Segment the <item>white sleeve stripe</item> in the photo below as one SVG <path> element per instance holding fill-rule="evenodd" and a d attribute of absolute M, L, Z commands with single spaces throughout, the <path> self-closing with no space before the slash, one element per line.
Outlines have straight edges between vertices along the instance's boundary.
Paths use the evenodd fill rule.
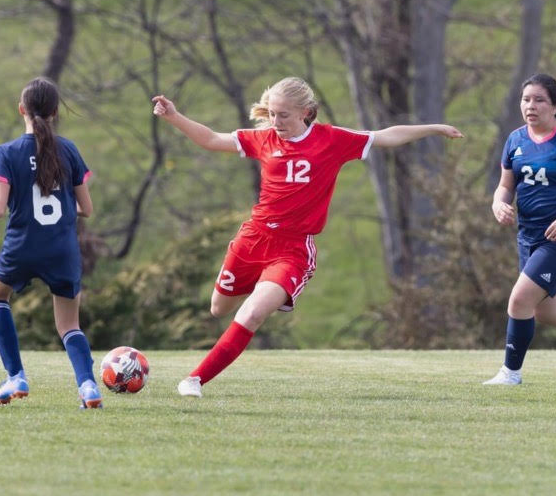
<path fill-rule="evenodd" d="M 375 135 L 373 132 L 369 132 L 369 137 L 367 142 L 364 148 L 361 157 L 362 161 L 363 160 L 367 158 L 369 152 L 375 137 Z"/>
<path fill-rule="evenodd" d="M 372 131 L 364 130 L 363 131 L 339 126 L 332 126 L 335 128 L 343 130 L 349 132 L 353 134 L 362 135 L 366 135 L 369 137 L 367 142 L 362 152 L 360 159 L 363 160 L 367 158 L 370 149 L 374 140 L 375 135 Z"/>
<path fill-rule="evenodd" d="M 234 131 L 231 133 L 236 145 L 237 150 L 239 153 L 241 157 L 246 157 L 246 154 L 243 148 L 237 135 L 237 131 Z"/>
<path fill-rule="evenodd" d="M 367 130 L 356 130 L 349 128 L 338 126 L 331 126 L 337 129 L 339 129 L 355 134 L 363 135 L 367 135 L 371 132 Z"/>

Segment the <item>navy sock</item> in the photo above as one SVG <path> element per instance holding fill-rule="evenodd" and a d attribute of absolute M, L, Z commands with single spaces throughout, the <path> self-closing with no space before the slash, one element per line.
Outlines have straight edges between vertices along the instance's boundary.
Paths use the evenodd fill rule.
<path fill-rule="evenodd" d="M 13 376 L 23 369 L 20 354 L 18 338 L 9 303 L 4 300 L 0 300 L 0 355 L 4 366 L 9 375 Z"/>
<path fill-rule="evenodd" d="M 534 318 L 526 319 L 522 320 L 509 317 L 507 327 L 506 349 L 504 365 L 511 370 L 517 370 L 521 369 L 526 353 L 534 335 L 535 326 L 535 322 Z"/>
<path fill-rule="evenodd" d="M 89 345 L 87 338 L 81 330 L 71 330 L 66 333 L 62 340 L 73 367 L 75 374 L 77 385 L 80 386 L 84 381 L 89 379 L 95 381 L 92 368 L 93 362 Z"/>

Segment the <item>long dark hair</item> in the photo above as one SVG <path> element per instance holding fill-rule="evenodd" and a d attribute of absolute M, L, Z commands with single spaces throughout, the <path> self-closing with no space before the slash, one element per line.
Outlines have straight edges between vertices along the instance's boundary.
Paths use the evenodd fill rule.
<path fill-rule="evenodd" d="M 66 172 L 61 162 L 53 124 L 53 120 L 57 117 L 60 98 L 56 84 L 47 78 L 39 77 L 30 81 L 22 91 L 21 100 L 26 113 L 31 120 L 37 149 L 36 164 L 37 162 L 36 181 L 43 196 L 49 196 L 52 190 L 63 183 L 66 177 Z"/>

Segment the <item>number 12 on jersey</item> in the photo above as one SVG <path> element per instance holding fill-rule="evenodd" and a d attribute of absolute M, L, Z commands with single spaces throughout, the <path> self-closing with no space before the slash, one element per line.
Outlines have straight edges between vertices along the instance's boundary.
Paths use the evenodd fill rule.
<path fill-rule="evenodd" d="M 286 182 L 304 183 L 308 183 L 310 179 L 309 173 L 311 168 L 311 164 L 306 160 L 300 160 L 295 162 L 292 160 L 288 160 L 286 164 L 287 168 Z"/>

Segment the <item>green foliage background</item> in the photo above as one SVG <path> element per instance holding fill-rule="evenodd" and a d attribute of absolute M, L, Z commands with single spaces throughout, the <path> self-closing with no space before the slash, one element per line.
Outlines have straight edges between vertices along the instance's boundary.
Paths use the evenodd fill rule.
<path fill-rule="evenodd" d="M 93 271 L 83 281 L 82 323 L 96 349 L 125 344 L 148 348 L 204 348 L 209 346 L 227 324 L 209 316 L 210 293 L 228 241 L 248 214 L 253 198 L 247 162 L 237 157 L 200 151 L 164 122 L 156 123 L 167 155 L 148 194 L 138 235 L 128 256 L 118 261 L 112 256 L 122 244 L 121 230 L 130 217 L 133 198 L 152 161 L 152 96 L 156 90 L 168 94 L 188 115 L 222 132 L 238 128 L 237 112 L 224 92 L 201 72 L 189 69 L 173 50 L 170 42 L 159 41 L 158 81 L 148 79 L 153 61 L 149 58 L 148 33 L 129 22 L 138 3 L 101 0 L 76 0 L 76 38 L 59 86 L 71 112 L 62 111 L 59 133 L 75 141 L 95 176 L 90 184 L 96 212 L 86 225 L 101 241 L 102 253 Z M 439 203 L 439 225 L 431 225 L 427 235 L 438 237 L 446 247 L 445 258 L 431 262 L 431 269 L 446 275 L 443 285 L 427 292 L 413 292 L 410 284 L 390 287 L 384 269 L 375 194 L 364 165 L 350 162 L 340 174 L 326 229 L 317 239 L 319 267 L 291 315 L 277 314 L 261 329 L 255 347 L 450 347 L 497 346 L 503 336 L 505 300 L 515 277 L 513 235 L 493 224 L 480 173 L 496 131 L 495 123 L 514 67 L 519 31 L 519 1 L 457 1 L 447 35 L 448 94 L 446 120 L 466 132 L 465 143 L 449 144 L 445 167 L 452 172 L 433 188 L 447 193 Z M 293 74 L 306 77 L 307 69 L 304 34 L 269 3 L 246 0 L 237 2 L 218 2 L 225 14 L 218 20 L 235 72 L 245 85 L 247 105 L 258 100 L 262 90 L 279 78 Z M 42 2 L 5 0 L 1 8 L 0 27 L 2 90 L 0 94 L 0 136 L 3 141 L 17 137 L 23 129 L 16 107 L 22 85 L 42 71 L 55 35 L 56 17 Z M 340 125 L 357 128 L 356 114 L 349 95 L 345 66 L 316 21 L 310 23 L 312 73 Z M 23 347 L 57 349 L 60 345 L 54 331 L 49 293 L 39 282 L 12 301 Z M 161 17 L 167 29 L 192 36 L 207 66 L 221 76 L 221 69 L 205 34 L 207 28 L 202 1 L 185 16 L 173 16 L 181 2 L 168 0 L 161 2 Z M 452 311 L 444 316 L 436 334 L 422 332 L 422 314 L 411 314 L 426 298 L 439 299 Z M 546 38 L 540 70 L 554 72 L 553 40 Z M 552 31 L 555 6 L 546 5 L 546 32 Z M 473 281 L 474 274 L 484 275 L 482 291 Z M 116 11 L 119 18 L 104 18 L 101 9 Z M 299 48 L 284 47 L 283 33 Z M 176 82 L 182 75 L 187 82 L 179 89 Z M 472 238 L 471 248 L 460 241 Z M 296 1 L 282 4 L 295 9 Z M 270 29 L 267 20 L 281 29 Z M 463 250 L 471 249 L 473 260 Z"/>

